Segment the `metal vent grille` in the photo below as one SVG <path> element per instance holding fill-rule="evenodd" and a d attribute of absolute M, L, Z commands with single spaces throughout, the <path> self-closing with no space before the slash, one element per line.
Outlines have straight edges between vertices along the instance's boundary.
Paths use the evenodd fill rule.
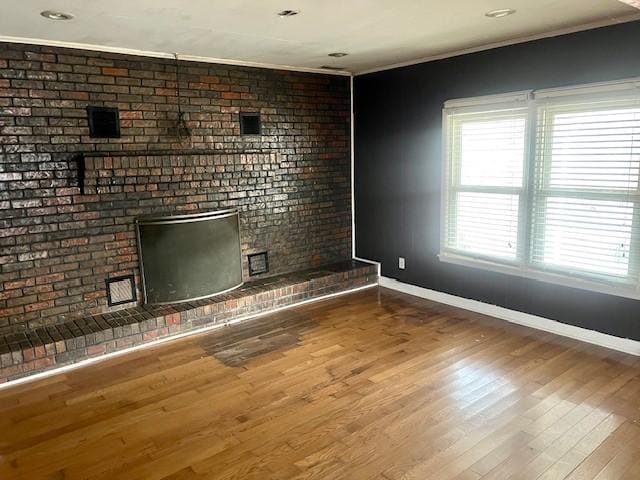
<path fill-rule="evenodd" d="M 283 10 L 279 12 L 278 11 L 278 16 L 283 17 L 291 17 L 299 14 L 300 12 L 296 10 L 286 9 L 288 10 Z"/>
<path fill-rule="evenodd" d="M 269 269 L 268 258 L 268 254 L 267 251 L 248 255 L 248 262 L 249 272 L 250 276 L 259 275 L 259 274 L 268 273 Z"/>
<path fill-rule="evenodd" d="M 115 277 L 106 280 L 108 304 L 109 306 L 113 306 L 137 301 L 135 285 L 135 280 L 133 275 L 129 275 L 127 276 Z"/>

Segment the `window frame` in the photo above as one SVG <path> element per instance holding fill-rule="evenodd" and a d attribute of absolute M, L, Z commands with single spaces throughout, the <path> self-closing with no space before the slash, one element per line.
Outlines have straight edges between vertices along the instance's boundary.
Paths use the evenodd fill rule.
<path fill-rule="evenodd" d="M 629 273 L 626 278 L 634 278 L 639 279 L 638 272 L 638 263 L 634 258 L 638 253 L 640 249 L 636 244 L 640 239 L 634 232 L 640 227 L 640 180 L 633 195 L 629 190 L 620 190 L 600 188 L 589 188 L 551 187 L 548 176 L 551 172 L 552 163 L 545 163 L 541 167 L 545 173 L 544 177 L 540 179 L 539 183 L 533 186 L 536 195 L 540 198 L 547 198 L 560 197 L 586 201 L 623 202 L 633 203 L 633 218 L 629 248 Z M 594 111 L 611 109 L 616 107 L 610 103 L 616 100 L 616 95 L 612 96 L 599 97 L 601 106 L 594 105 Z M 606 283 L 615 283 L 607 280 L 611 277 L 604 274 L 588 273 L 580 269 L 575 269 L 575 276 L 595 279 L 600 278 Z M 556 107 L 555 111 L 543 102 L 538 101 L 532 104 L 539 116 L 540 109 L 548 107 L 551 115 L 571 112 L 570 108 L 564 109 Z M 540 162 L 547 162 L 553 158 L 546 150 L 541 158 L 534 149 L 534 166 L 538 166 Z M 553 134 L 553 123 L 542 123 L 535 125 L 538 130 L 544 129 L 544 136 Z M 553 271 L 559 274 L 566 274 L 571 270 L 549 265 L 543 268 L 541 264 L 538 268 L 545 271 Z M 570 97 L 578 106 L 581 100 L 592 100 L 583 95 Z M 534 251 L 530 250 L 530 263 L 535 269 L 538 264 L 533 257 Z M 552 141 L 544 143 L 545 149 L 552 150 L 554 146 Z M 536 206 L 532 205 L 531 217 L 536 215 Z M 619 284 L 629 285 L 631 282 L 620 281 Z"/>
<path fill-rule="evenodd" d="M 547 157 L 538 155 L 537 147 L 540 111 L 550 102 L 567 99 L 577 104 L 582 100 L 606 99 L 632 95 L 640 97 L 640 78 L 616 82 L 605 82 L 553 89 L 520 91 L 506 94 L 450 100 L 445 103 L 442 113 L 442 171 L 440 221 L 440 250 L 438 258 L 443 262 L 517 276 L 552 284 L 634 299 L 640 299 L 640 278 L 637 270 L 640 264 L 634 261 L 634 257 L 640 256 L 640 211 L 640 184 L 633 200 L 633 219 L 629 259 L 629 275 L 620 281 L 608 277 L 569 269 L 542 267 L 533 259 L 534 251 L 532 247 L 536 196 L 540 194 L 538 187 L 545 184 L 536 180 L 538 161 Z M 519 204 L 517 248 L 515 261 L 504 260 L 496 257 L 463 252 L 450 248 L 447 242 L 451 203 L 451 198 L 456 192 L 452 184 L 452 171 L 461 166 L 451 158 L 450 132 L 456 115 L 467 113 L 497 111 L 507 108 L 526 108 L 525 141 L 523 181 Z"/>
<path fill-rule="evenodd" d="M 446 134 L 452 126 L 454 119 L 443 110 L 443 122 L 447 122 L 447 127 L 444 131 L 443 144 L 445 150 L 443 168 L 442 202 L 445 207 L 454 203 L 456 195 L 461 192 L 506 194 L 517 195 L 519 199 L 518 208 L 518 225 L 523 220 L 525 199 L 528 194 L 528 163 L 530 145 L 529 132 L 529 123 L 530 119 L 529 112 L 524 110 L 526 96 L 522 96 L 510 101 L 501 102 L 491 105 L 495 112 L 503 112 L 521 110 L 525 113 L 525 143 L 524 150 L 522 183 L 521 187 L 509 186 L 462 186 L 460 179 L 460 163 L 449 162 L 450 145 Z M 442 209 L 441 214 L 441 242 L 440 253 L 449 256 L 463 256 L 469 258 L 473 258 L 483 261 L 493 261 L 496 257 L 481 254 L 463 253 L 455 249 L 448 247 L 446 239 L 449 229 L 447 222 L 449 217 L 448 210 Z M 521 265 L 524 260 L 523 239 L 519 227 L 517 233 L 517 248 L 514 260 L 503 259 L 500 263 L 516 266 Z M 486 104 L 456 108 L 455 114 L 472 114 L 486 111 Z"/>

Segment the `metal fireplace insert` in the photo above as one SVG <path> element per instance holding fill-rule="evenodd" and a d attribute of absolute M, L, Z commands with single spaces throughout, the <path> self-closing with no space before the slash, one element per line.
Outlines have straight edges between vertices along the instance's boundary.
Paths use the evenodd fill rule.
<path fill-rule="evenodd" d="M 242 285 L 242 273 L 239 222 L 239 212 L 235 209 L 195 214 L 142 218 L 136 219 L 142 284 L 145 304 L 168 304 L 192 301 L 209 297 L 232 290 Z"/>

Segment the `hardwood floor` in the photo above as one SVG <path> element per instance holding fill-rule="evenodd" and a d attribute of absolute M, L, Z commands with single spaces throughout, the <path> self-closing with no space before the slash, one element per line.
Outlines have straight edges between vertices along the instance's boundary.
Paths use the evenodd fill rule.
<path fill-rule="evenodd" d="M 443 479 L 640 479 L 640 359 L 382 289 L 375 288 L 263 317 L 247 323 L 157 346 L 34 382 L 0 390 L 0 479 L 352 479 L 356 480 Z"/>

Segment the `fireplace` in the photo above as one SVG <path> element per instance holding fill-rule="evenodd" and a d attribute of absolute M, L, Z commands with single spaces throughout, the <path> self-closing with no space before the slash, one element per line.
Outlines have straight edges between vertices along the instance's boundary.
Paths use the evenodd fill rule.
<path fill-rule="evenodd" d="M 186 215 L 140 218 L 136 222 L 144 299 L 147 304 L 167 304 L 185 302 L 206 298 L 237 288 L 242 284 L 242 269 L 238 211 L 234 209 Z"/>

